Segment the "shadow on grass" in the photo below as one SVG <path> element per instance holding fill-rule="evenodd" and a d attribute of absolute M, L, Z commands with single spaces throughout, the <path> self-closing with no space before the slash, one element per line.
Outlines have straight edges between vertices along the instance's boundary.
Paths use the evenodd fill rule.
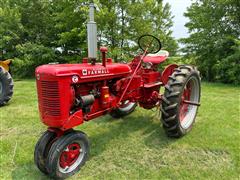
<path fill-rule="evenodd" d="M 172 143 L 174 143 L 175 139 L 171 139 L 166 136 L 161 126 L 161 123 L 152 117 L 147 115 L 145 116 L 141 115 L 137 115 L 133 116 L 130 115 L 121 119 L 114 119 L 109 116 L 105 116 L 102 120 L 98 120 L 94 123 L 100 124 L 104 123 L 108 123 L 107 127 L 107 131 L 102 133 L 100 132 L 93 135 L 89 137 L 91 144 L 91 148 L 90 159 L 98 156 L 102 154 L 105 150 L 111 140 L 115 139 L 120 140 L 125 139 L 130 135 L 137 132 L 138 137 L 140 132 L 141 139 L 137 139 L 142 142 L 151 149 L 155 148 L 156 149 L 161 149 L 167 146 Z M 32 161 L 32 163 L 29 163 L 22 166 L 18 166 L 12 173 L 12 179 L 16 180 L 23 179 L 34 179 L 45 180 L 50 179 L 40 172 Z"/>
<path fill-rule="evenodd" d="M 106 132 L 102 133 L 97 133 L 96 135 L 92 136 L 89 137 L 91 144 L 91 153 L 90 158 L 100 155 L 106 148 L 106 147 L 111 140 L 116 139 L 126 139 L 126 137 L 138 131 L 140 131 L 142 140 L 141 138 L 139 141 L 143 141 L 145 145 L 149 147 L 150 149 L 154 148 L 159 149 L 163 148 L 176 141 L 175 139 L 167 137 L 161 125 L 160 121 L 155 123 L 156 119 L 156 117 L 154 121 L 152 117 L 139 115 L 137 116 L 130 116 L 132 115 L 125 117 L 122 119 L 114 119 L 109 116 L 106 116 L 103 121 L 98 121 L 95 123 L 110 123 L 110 124 L 115 121 L 119 121 L 118 122 L 117 124 L 113 124 L 113 126 L 110 126 Z"/>
<path fill-rule="evenodd" d="M 14 171 L 12 173 L 12 179 L 15 180 L 50 180 L 50 178 L 49 178 L 38 170 L 34 163 L 30 163 L 23 165 L 21 167 L 21 165 L 14 169 Z"/>

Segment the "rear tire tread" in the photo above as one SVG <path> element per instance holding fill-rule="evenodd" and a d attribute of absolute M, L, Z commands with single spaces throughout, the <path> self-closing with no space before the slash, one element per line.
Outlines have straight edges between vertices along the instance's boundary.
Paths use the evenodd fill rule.
<path fill-rule="evenodd" d="M 180 103 L 180 99 L 182 94 L 183 89 L 188 79 L 192 76 L 196 76 L 200 83 L 199 71 L 194 67 L 187 65 L 182 65 L 175 69 L 173 73 L 169 78 L 167 85 L 165 87 L 165 91 L 163 96 L 162 97 L 162 102 L 163 102 L 161 106 L 162 118 L 161 120 L 163 124 L 163 127 L 167 135 L 170 137 L 178 138 L 186 134 L 191 128 L 191 126 L 188 130 L 182 128 L 180 124 L 180 121 L 178 115 L 178 111 Z"/>
<path fill-rule="evenodd" d="M 3 88 L 2 86 L 3 90 L 3 94 L 1 98 L 0 96 L 0 106 L 2 106 L 6 104 L 12 97 L 13 93 L 13 89 L 14 85 L 13 80 L 9 72 L 4 69 L 5 68 L 0 67 L 0 81 L 2 82 Z"/>

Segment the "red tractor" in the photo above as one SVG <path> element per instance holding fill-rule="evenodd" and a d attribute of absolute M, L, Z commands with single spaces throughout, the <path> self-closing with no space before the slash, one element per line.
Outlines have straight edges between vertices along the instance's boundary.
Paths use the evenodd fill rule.
<path fill-rule="evenodd" d="M 73 128 L 85 122 L 104 115 L 108 113 L 115 118 L 123 117 L 134 111 L 137 105 L 145 109 L 150 109 L 160 106 L 162 114 L 161 119 L 166 134 L 171 137 L 181 137 L 190 131 L 194 122 L 200 102 L 200 78 L 199 73 L 195 67 L 187 65 L 183 65 L 179 66 L 175 64 L 169 65 L 162 72 L 158 71 L 158 66 L 168 58 L 168 51 L 160 51 L 161 47 L 161 43 L 156 37 L 149 35 L 140 36 L 138 43 L 143 53 L 133 58 L 132 62 L 127 64 L 119 63 L 113 63 L 111 58 L 106 58 L 107 48 L 105 47 L 100 48 L 102 55 L 102 63 L 96 63 L 96 52 L 92 49 L 96 49 L 96 43 L 91 43 L 96 35 L 96 28 L 92 18 L 88 26 L 89 38 L 88 42 L 89 46 L 89 58 L 84 58 L 82 64 L 52 64 L 40 66 L 36 70 L 36 76 L 39 106 L 41 120 L 48 128 L 36 144 L 34 156 L 35 163 L 42 172 L 54 178 L 66 178 L 76 173 L 85 163 L 89 154 L 89 142 L 86 134 L 80 131 L 73 130 Z M 165 90 L 164 94 L 160 94 L 160 89 L 163 86 Z M 92 12 L 90 7 L 90 18 Z"/>

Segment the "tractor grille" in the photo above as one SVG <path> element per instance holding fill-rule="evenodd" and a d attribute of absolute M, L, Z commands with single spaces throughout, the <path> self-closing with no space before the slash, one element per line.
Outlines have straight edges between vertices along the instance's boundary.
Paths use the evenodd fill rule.
<path fill-rule="evenodd" d="M 41 101 L 42 111 L 44 115 L 53 116 L 60 116 L 60 99 L 59 90 L 59 86 L 57 81 L 41 81 L 41 95 L 42 99 Z"/>

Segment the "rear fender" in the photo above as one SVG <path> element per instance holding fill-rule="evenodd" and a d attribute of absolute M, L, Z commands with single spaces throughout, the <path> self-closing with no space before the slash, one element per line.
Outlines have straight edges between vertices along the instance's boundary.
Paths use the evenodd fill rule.
<path fill-rule="evenodd" d="M 162 73 L 161 77 L 162 79 L 163 84 L 166 85 L 168 81 L 169 77 L 174 71 L 174 69 L 178 67 L 179 66 L 175 64 L 171 64 L 167 66 Z"/>

